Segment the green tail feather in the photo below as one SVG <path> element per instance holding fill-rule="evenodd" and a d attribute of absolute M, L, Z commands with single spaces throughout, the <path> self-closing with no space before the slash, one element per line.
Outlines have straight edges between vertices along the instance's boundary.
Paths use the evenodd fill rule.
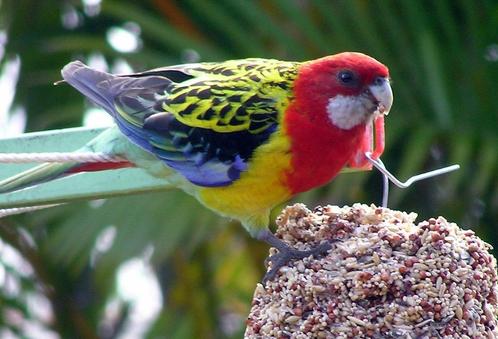
<path fill-rule="evenodd" d="M 69 162 L 67 163 L 45 163 L 0 181 L 0 194 L 14 191 L 33 186 L 62 177 L 72 169 L 77 166 L 83 164 L 79 162 Z M 110 155 L 115 154 L 123 154 L 130 149 L 134 149 L 126 139 L 119 131 L 118 127 L 111 127 L 97 136 L 77 151 L 75 152 L 102 152 Z M 119 152 L 115 152 L 115 147 L 119 148 Z"/>
<path fill-rule="evenodd" d="M 62 176 L 74 166 L 78 165 L 77 161 L 69 163 L 45 163 L 0 181 L 0 194 L 7 193 L 43 183 L 52 180 L 56 179 Z"/>

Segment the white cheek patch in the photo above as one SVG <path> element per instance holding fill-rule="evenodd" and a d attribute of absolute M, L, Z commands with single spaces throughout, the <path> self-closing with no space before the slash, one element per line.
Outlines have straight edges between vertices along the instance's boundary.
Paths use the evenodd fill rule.
<path fill-rule="evenodd" d="M 329 118 L 334 125 L 341 129 L 348 130 L 362 123 L 366 122 L 368 115 L 369 117 L 370 110 L 367 103 L 362 97 L 337 95 L 336 97 L 330 98 L 327 107 L 327 111 Z"/>

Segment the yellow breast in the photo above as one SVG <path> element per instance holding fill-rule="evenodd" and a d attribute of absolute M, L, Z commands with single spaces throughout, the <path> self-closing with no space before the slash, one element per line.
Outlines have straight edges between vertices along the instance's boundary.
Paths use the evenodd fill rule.
<path fill-rule="evenodd" d="M 239 179 L 229 186 L 212 188 L 202 188 L 198 193 L 198 199 L 206 206 L 214 210 L 223 215 L 244 221 L 253 217 L 267 215 L 274 206 L 290 198 L 291 194 L 284 182 L 284 178 L 285 172 L 290 168 L 290 141 L 278 130 L 272 136 L 268 142 L 257 149 L 251 161 L 247 171 L 244 172 Z"/>

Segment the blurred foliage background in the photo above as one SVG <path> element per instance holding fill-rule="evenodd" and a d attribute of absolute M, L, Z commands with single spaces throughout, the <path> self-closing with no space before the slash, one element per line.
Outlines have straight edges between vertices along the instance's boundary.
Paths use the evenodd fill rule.
<path fill-rule="evenodd" d="M 225 1 L 111 0 L 56 1 L 52 0 L 1 0 L 0 5 L 0 65 L 3 74 L 11 74 L 7 85 L 16 89 L 12 105 L 7 94 L 1 93 L 7 115 L 0 113 L 0 131 L 8 132 L 9 127 L 31 131 L 80 126 L 94 110 L 69 86 L 52 87 L 52 83 L 60 78 L 59 69 L 75 58 L 111 71 L 124 72 L 187 62 L 224 60 L 229 58 L 266 57 L 294 60 L 310 59 L 347 50 L 367 52 L 390 67 L 396 101 L 387 121 L 387 147 L 383 159 L 389 169 L 403 179 L 422 171 L 457 163 L 463 167 L 458 172 L 422 182 L 407 190 L 392 188 L 390 207 L 419 213 L 419 219 L 440 215 L 472 230 L 491 244 L 498 245 L 498 116 L 498 3 L 494 0 L 423 0 L 336 1 L 318 0 Z M 179 191 L 72 204 L 0 221 L 0 337 L 27 338 L 241 338 L 253 291 L 263 274 L 263 262 L 268 247 L 251 239 L 239 225 L 216 216 Z M 380 203 L 382 179 L 377 171 L 342 175 L 327 186 L 295 198 L 311 207 L 320 204 Z M 106 116 L 96 114 L 92 121 L 98 123 Z"/>

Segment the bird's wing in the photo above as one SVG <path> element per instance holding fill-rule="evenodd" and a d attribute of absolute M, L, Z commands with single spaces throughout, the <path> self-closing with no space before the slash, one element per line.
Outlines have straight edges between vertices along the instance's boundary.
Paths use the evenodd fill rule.
<path fill-rule="evenodd" d="M 248 59 L 221 63 L 207 63 L 168 67 L 131 75 L 114 77 L 107 86 L 112 87 L 114 115 L 119 127 L 132 141 L 151 152 L 196 185 L 205 186 L 226 186 L 238 179 L 241 173 L 247 169 L 249 160 L 258 146 L 266 142 L 277 129 L 281 113 L 291 98 L 293 80 L 296 75 L 296 64 L 271 60 L 255 59 Z"/>

